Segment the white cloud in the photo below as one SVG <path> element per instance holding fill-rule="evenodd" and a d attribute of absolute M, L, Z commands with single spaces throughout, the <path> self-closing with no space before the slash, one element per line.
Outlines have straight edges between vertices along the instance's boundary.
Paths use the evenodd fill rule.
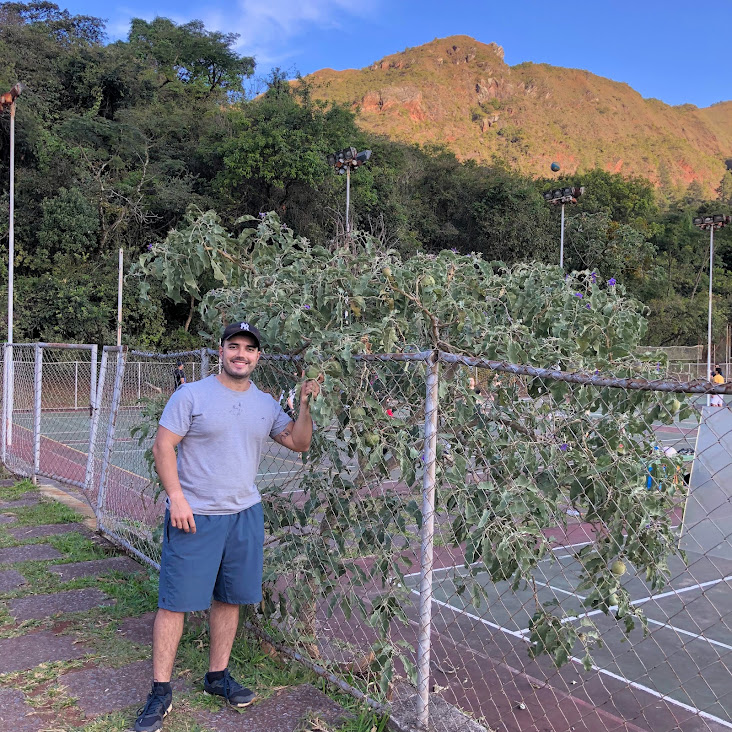
<path fill-rule="evenodd" d="M 233 2 L 214 0 L 203 7 L 192 8 L 186 3 L 173 5 L 169 0 L 159 0 L 148 6 L 138 5 L 138 0 L 133 0 L 134 4 L 115 6 L 106 28 L 110 40 L 126 39 L 131 18 L 138 17 L 151 21 L 158 15 L 167 17 L 179 24 L 195 19 L 201 19 L 207 29 L 239 34 L 235 49 L 242 54 L 255 56 L 258 66 L 263 67 L 278 65 L 286 66 L 300 55 L 299 42 L 313 32 L 328 30 L 347 39 L 355 37 L 354 26 L 363 18 L 373 17 L 384 0 L 237 0 Z"/>
<path fill-rule="evenodd" d="M 280 63 L 297 55 L 297 49 L 292 47 L 292 42 L 312 31 L 313 27 L 341 32 L 346 37 L 353 32 L 350 26 L 361 18 L 372 15 L 381 0 L 239 0 L 234 10 L 228 11 L 225 19 L 222 11 L 215 9 L 204 18 L 207 27 L 240 34 L 236 50 L 248 55 L 255 55 L 259 64 Z"/>

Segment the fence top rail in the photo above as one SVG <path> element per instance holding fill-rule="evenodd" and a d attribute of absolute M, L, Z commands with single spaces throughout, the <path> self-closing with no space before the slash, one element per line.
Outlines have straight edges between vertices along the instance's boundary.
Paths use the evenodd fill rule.
<path fill-rule="evenodd" d="M 187 351 L 175 352 L 164 354 L 156 352 L 150 352 L 135 350 L 129 350 L 127 354 L 134 356 L 149 358 L 157 360 L 167 360 L 185 357 L 189 357 L 193 356 L 199 359 L 204 351 L 205 350 L 212 350 L 210 349 L 199 349 Z"/>
<path fill-rule="evenodd" d="M 4 345 L 7 348 L 34 348 L 38 346 L 42 348 L 49 348 L 65 350 L 87 350 L 92 351 L 99 348 L 96 344 L 80 344 L 58 343 L 35 342 L 33 343 L 9 343 L 5 342 Z"/>
<path fill-rule="evenodd" d="M 365 354 L 359 353 L 353 354 L 352 358 L 357 361 L 427 361 L 434 352 L 433 350 L 426 351 L 403 353 Z M 261 361 L 274 361 L 297 362 L 302 361 L 302 355 L 278 354 L 271 354 L 263 352 L 261 356 Z M 218 356 L 218 351 L 212 349 L 208 349 L 209 355 Z"/>
<path fill-rule="evenodd" d="M 706 380 L 696 380 L 689 382 L 683 382 L 667 379 L 650 380 L 643 378 L 619 378 L 594 375 L 578 372 L 572 372 L 521 365 L 475 357 L 457 355 L 439 351 L 439 361 L 449 364 L 461 364 L 472 367 L 479 367 L 510 374 L 531 376 L 572 383 L 602 387 L 622 388 L 630 390 L 709 394 L 732 394 L 732 384 L 718 385 Z"/>

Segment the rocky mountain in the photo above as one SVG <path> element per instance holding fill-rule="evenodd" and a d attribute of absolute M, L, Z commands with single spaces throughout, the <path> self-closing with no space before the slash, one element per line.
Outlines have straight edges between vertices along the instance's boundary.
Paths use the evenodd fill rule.
<path fill-rule="evenodd" d="M 427 145 L 444 145 L 462 159 L 489 161 L 496 155 L 526 173 L 545 177 L 553 160 L 559 162 L 566 174 L 598 167 L 627 175 L 640 175 L 669 190 L 682 190 L 696 180 L 708 195 L 718 186 L 727 166 L 732 168 L 732 100 L 701 109 L 691 104 L 672 107 L 656 99 L 645 99 L 629 86 L 583 71 L 527 62 L 513 66 L 505 64 L 503 49 L 494 43 L 484 44 L 466 36 L 451 36 L 388 56 L 364 69 L 339 71 L 324 69 L 307 77 L 314 87 L 314 96 L 352 105 L 363 129 L 395 139 Z"/>

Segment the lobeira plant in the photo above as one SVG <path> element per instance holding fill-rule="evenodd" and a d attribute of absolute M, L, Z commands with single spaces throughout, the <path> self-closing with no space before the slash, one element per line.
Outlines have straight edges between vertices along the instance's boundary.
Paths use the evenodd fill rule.
<path fill-rule="evenodd" d="M 202 294 L 202 314 L 213 334 L 222 323 L 246 318 L 258 324 L 268 352 L 299 356 L 307 373 L 322 378 L 321 396 L 311 404 L 317 428 L 297 494 L 274 486 L 264 501 L 269 543 L 265 612 L 283 628 L 297 629 L 312 655 L 318 655 L 316 611 L 362 614 L 375 629 L 374 664 L 385 694 L 398 656 L 412 670 L 405 644 L 392 641 L 393 621 L 406 621 L 411 605 L 404 573 L 415 558 L 415 536 L 422 522 L 419 497 L 424 467 L 425 363 L 358 359 L 364 353 L 441 351 L 554 369 L 627 377 L 652 376 L 658 358 L 637 356 L 646 325 L 640 303 L 625 297 L 622 285 L 589 272 L 566 275 L 557 267 L 526 263 L 510 267 L 445 250 L 436 255 L 419 254 L 405 261 L 359 232 L 344 244 L 318 245 L 296 236 L 271 212 L 237 236 L 225 233 L 215 214 L 207 211 L 144 258 L 140 271 L 188 286 L 175 247 L 185 241 L 187 271 L 226 272 L 237 262 L 232 284 Z M 672 395 L 489 372 L 490 407 L 468 387 L 467 372 L 459 366 L 441 368 L 436 485 L 441 540 L 461 551 L 465 567 L 454 587 L 479 607 L 489 590 L 477 579 L 482 572 L 517 591 L 529 588 L 534 595 L 530 654 L 549 653 L 558 666 L 580 649 L 589 668 L 596 629 L 564 621 L 561 606 L 542 603 L 534 576 L 539 561 L 553 558 L 551 535 L 566 526 L 568 506 L 592 526 L 591 543 L 578 552 L 585 607 L 616 616 L 628 633 L 642 616 L 622 586 L 619 561 L 629 562 L 654 588 L 663 584 L 674 543 L 670 520 L 676 484 L 662 480 L 658 490 L 645 490 L 654 439 L 651 421 L 668 422 L 691 411 Z M 675 463 L 661 456 L 658 467 L 673 474 Z"/>

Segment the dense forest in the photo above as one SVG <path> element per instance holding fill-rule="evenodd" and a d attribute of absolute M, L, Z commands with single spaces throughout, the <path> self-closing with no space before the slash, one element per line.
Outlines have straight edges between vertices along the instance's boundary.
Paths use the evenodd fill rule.
<path fill-rule="evenodd" d="M 251 99 L 245 85 L 255 72 L 255 60 L 235 52 L 236 36 L 208 30 L 197 20 L 179 26 L 168 19 L 133 20 L 127 40 L 107 44 L 104 20 L 73 15 L 50 2 L 0 3 L 0 94 L 19 81 L 27 85 L 17 103 L 15 210 L 15 341 L 115 342 L 117 251 L 122 247 L 128 269 L 154 242 L 162 241 L 190 209 L 216 211 L 231 230 L 240 216 L 273 210 L 296 233 L 324 243 L 344 227 L 345 180 L 327 165 L 327 154 L 349 146 L 373 150 L 371 160 L 352 177 L 351 196 L 355 226 L 374 233 L 403 256 L 446 249 L 480 253 L 489 260 L 559 262 L 559 210 L 543 201 L 543 191 L 562 185 L 584 185 L 587 193 L 567 210 L 565 268 L 595 271 L 598 277 L 614 278 L 649 307 L 649 345 L 691 345 L 706 340 L 709 234 L 692 227 L 692 216 L 703 213 L 732 213 L 732 172 L 727 171 L 713 200 L 704 200 L 703 188 L 693 182 L 682 197 L 640 180 L 596 170 L 566 178 L 531 179 L 516 172 L 504 161 L 495 158 L 491 166 L 459 161 L 448 149 L 411 146 L 363 133 L 349 108 L 314 99 L 306 82 L 292 83 L 283 73 L 273 72 L 261 94 Z M 201 346 L 197 302 L 174 303 L 160 290 L 149 299 L 141 298 L 139 278 L 126 277 L 124 342 L 139 348 L 176 349 Z M 715 334 L 721 337 L 732 315 L 732 229 L 715 233 Z M 0 239 L 7 243 L 9 190 L 9 113 L 0 114 Z M 7 245 L 3 245 L 0 261 L 3 307 L 7 300 Z M 3 315 L 0 336 L 6 338 Z"/>

